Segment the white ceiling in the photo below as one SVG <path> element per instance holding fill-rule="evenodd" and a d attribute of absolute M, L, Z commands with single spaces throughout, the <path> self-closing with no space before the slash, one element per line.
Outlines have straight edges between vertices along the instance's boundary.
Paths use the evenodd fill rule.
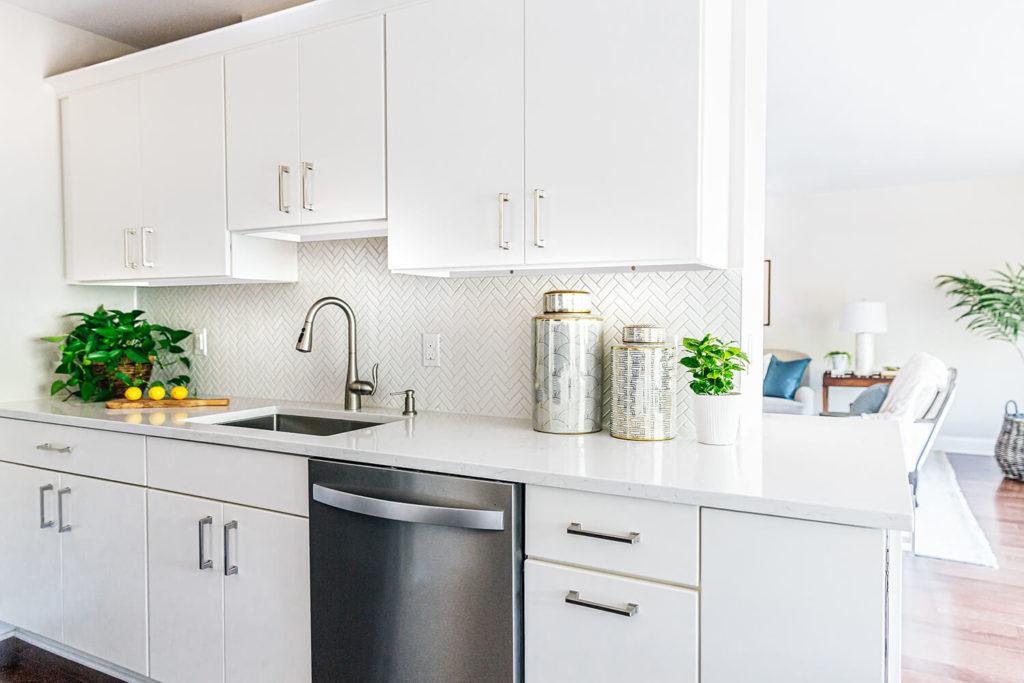
<path fill-rule="evenodd" d="M 65 23 L 141 49 L 151 47 L 208 31 L 271 12 L 305 3 L 310 0 L 5 0 L 9 3 Z"/>
<path fill-rule="evenodd" d="M 767 0 L 769 12 L 768 51 L 768 193 L 789 194 L 1024 173 L 1024 125 L 1019 121 L 1024 110 L 1024 0 Z M 305 2 L 296 0 L 6 0 L 19 6 L 141 49 Z"/>
<path fill-rule="evenodd" d="M 773 194 L 813 192 L 1024 173 L 1024 1 L 1011 0 L 768 0 L 768 191 Z"/>

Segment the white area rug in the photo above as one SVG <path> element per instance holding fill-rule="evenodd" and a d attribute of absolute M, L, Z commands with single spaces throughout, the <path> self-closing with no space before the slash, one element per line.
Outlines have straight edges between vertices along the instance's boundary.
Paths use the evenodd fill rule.
<path fill-rule="evenodd" d="M 927 460 L 919 475 L 918 494 L 918 507 L 916 513 L 914 551 L 916 555 L 996 568 L 996 558 L 986 537 L 964 498 L 954 471 L 944 452 L 935 450 Z"/>

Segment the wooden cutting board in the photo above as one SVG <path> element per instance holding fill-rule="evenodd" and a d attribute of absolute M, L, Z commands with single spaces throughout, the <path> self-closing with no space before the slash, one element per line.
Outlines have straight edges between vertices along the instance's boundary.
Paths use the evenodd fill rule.
<path fill-rule="evenodd" d="M 196 398 L 154 400 L 145 398 L 133 401 L 124 398 L 107 401 L 105 405 L 109 409 L 154 408 L 186 408 L 210 406 L 229 406 L 229 399 L 223 398 L 200 399 Z"/>

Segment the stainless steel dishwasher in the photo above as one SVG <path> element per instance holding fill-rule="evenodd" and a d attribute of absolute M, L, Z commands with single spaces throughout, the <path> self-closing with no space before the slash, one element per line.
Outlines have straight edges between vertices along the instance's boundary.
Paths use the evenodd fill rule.
<path fill-rule="evenodd" d="M 312 667 L 314 682 L 477 682 L 522 681 L 522 485 L 361 465 L 313 460 L 309 461 Z"/>

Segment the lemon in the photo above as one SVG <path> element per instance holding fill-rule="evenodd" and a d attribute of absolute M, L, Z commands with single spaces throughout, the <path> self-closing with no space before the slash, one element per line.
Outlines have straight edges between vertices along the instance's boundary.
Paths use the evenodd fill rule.
<path fill-rule="evenodd" d="M 148 395 L 150 399 L 155 400 L 161 400 L 165 398 L 166 392 L 164 388 L 160 386 L 154 386 L 149 389 Z"/>
<path fill-rule="evenodd" d="M 124 395 L 126 399 L 132 401 L 139 400 L 142 396 L 142 390 L 138 387 L 132 387 L 126 388 Z"/>
<path fill-rule="evenodd" d="M 188 394 L 187 388 L 182 386 L 177 386 L 171 389 L 170 394 L 171 398 L 178 400 L 181 400 L 186 398 Z"/>

